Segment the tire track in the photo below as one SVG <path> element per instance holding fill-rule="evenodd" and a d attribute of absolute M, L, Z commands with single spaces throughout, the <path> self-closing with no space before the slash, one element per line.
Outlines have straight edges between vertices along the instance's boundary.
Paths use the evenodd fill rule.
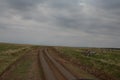
<path fill-rule="evenodd" d="M 17 59 L 8 66 L 0 75 L 0 80 L 2 80 L 7 76 L 9 75 L 12 70 L 14 70 L 14 69 L 18 63 L 24 59 L 27 54 L 26 53 L 24 54 Z"/>
<path fill-rule="evenodd" d="M 10 65 L 9 66 L 9 67 L 5 69 L 5 71 L 1 74 L 0 79 L 0 80 L 44 80 L 42 79 L 41 79 L 40 72 L 39 68 L 40 69 L 42 68 L 39 67 L 38 56 L 38 52 L 35 48 L 35 50 L 31 50 L 27 52 L 26 52 L 18 59 Z"/>
<path fill-rule="evenodd" d="M 46 80 L 76 80 L 78 79 L 67 70 L 59 63 L 52 58 L 49 54 L 47 50 L 48 49 L 44 49 L 44 51 L 43 49 L 40 55 L 40 59 L 41 63 L 44 73 Z"/>
<path fill-rule="evenodd" d="M 47 80 L 57 80 L 54 75 L 48 64 L 45 59 L 43 55 L 43 52 L 41 52 L 40 55 L 40 59 L 42 67 L 44 72 L 45 78 Z"/>
<path fill-rule="evenodd" d="M 55 75 L 55 76 L 57 79 L 58 80 L 68 80 L 66 78 L 59 70 L 51 61 L 45 54 L 44 52 L 44 56 L 48 64 Z"/>

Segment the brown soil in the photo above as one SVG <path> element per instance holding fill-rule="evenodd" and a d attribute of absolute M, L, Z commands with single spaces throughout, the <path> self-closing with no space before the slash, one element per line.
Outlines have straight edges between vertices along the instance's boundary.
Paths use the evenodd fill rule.
<path fill-rule="evenodd" d="M 57 79 L 58 80 L 66 80 L 66 79 L 60 72 L 54 65 L 48 58 L 48 57 L 45 56 L 46 60 L 48 63 L 48 64 L 55 75 Z"/>
<path fill-rule="evenodd" d="M 51 53 L 49 52 L 49 50 L 45 50 L 46 54 L 47 57 L 49 58 L 49 61 L 51 61 L 51 63 L 54 63 L 50 65 L 54 65 L 57 68 L 56 71 L 57 71 L 58 68 L 58 71 L 60 71 L 59 73 L 61 73 L 65 77 L 65 79 L 70 80 L 70 79 L 77 79 L 76 76 L 72 74 L 68 69 L 66 69 L 63 65 L 60 64 L 61 63 L 55 60 L 54 58 L 53 55 L 51 55 Z M 56 56 L 55 57 L 57 58 Z M 50 55 L 51 55 L 51 56 Z M 55 68 L 54 69 L 55 69 Z M 58 78 L 59 78 L 59 77 Z"/>
<path fill-rule="evenodd" d="M 31 57 L 33 61 L 32 66 L 31 64 L 30 68 L 28 72 L 28 75 L 26 80 L 42 80 L 40 76 L 40 69 L 38 61 L 38 52 L 33 52 L 32 54 L 31 52 Z"/>

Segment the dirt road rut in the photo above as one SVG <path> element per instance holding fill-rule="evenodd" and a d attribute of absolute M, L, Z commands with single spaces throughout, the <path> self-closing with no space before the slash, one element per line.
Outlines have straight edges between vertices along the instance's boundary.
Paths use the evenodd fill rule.
<path fill-rule="evenodd" d="M 48 52 L 47 49 L 45 49 L 41 51 L 40 55 L 40 59 L 43 70 L 46 80 L 77 80 L 77 78 L 73 75 L 59 63 L 55 60 L 53 60 L 55 59 L 51 57 Z"/>

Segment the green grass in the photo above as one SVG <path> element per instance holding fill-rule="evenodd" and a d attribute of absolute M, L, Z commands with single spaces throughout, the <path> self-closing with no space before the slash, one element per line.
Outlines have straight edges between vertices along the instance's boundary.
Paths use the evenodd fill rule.
<path fill-rule="evenodd" d="M 14 71 L 11 73 L 15 75 L 11 75 L 12 78 L 9 80 L 14 80 L 18 79 L 19 76 L 19 80 L 26 80 L 26 78 L 28 75 L 27 74 L 30 67 L 32 63 L 32 59 L 28 58 L 23 60 L 16 66 L 16 67 Z"/>
<path fill-rule="evenodd" d="M 12 44 L 4 43 L 0 43 L 0 52 L 1 52 L 9 50 L 13 50 L 25 47 L 28 47 L 28 45 L 24 45 Z"/>
<path fill-rule="evenodd" d="M 69 48 L 65 47 L 67 48 L 63 47 L 65 48 L 58 48 L 58 49 L 61 53 L 61 54 L 63 57 L 75 62 L 79 64 L 83 64 L 81 65 L 89 67 L 88 66 L 90 67 L 88 68 L 100 70 L 101 72 L 105 72 L 114 77 L 118 79 L 120 79 L 120 63 L 119 65 L 120 59 L 120 51 L 115 51 L 109 52 L 109 51 L 103 54 L 104 53 L 93 54 L 95 55 L 89 56 L 85 56 L 82 54 L 81 53 L 83 49 L 75 48 Z"/>
<path fill-rule="evenodd" d="M 11 63 L 15 61 L 21 56 L 28 51 L 29 51 L 30 47 L 29 49 L 28 46 L 24 45 L 23 47 L 23 45 L 11 44 L 0 43 L 0 72 L 1 74 L 4 69 L 5 71 L 5 68 L 9 66 Z"/>
<path fill-rule="evenodd" d="M 112 52 L 112 53 L 100 54 L 95 55 L 91 56 L 91 58 L 100 59 L 102 61 L 112 64 L 120 66 L 119 62 L 120 64 L 120 51 L 119 53 L 117 52 L 118 53 Z"/>

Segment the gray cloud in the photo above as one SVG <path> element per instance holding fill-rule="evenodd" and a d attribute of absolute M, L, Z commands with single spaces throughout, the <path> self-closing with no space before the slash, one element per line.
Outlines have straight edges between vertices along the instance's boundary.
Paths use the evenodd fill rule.
<path fill-rule="evenodd" d="M 105 8 L 110 9 L 119 9 L 120 5 L 119 6 L 120 1 L 118 0 L 84 0 L 86 2 L 96 6 L 101 7 L 105 9 Z M 83 1 L 83 0 L 82 0 L 82 1 Z"/>
<path fill-rule="evenodd" d="M 112 14 L 119 15 L 120 13 L 120 1 L 118 0 L 86 0 L 85 1 L 89 3 L 87 4 L 90 4 L 103 9 L 109 11 L 109 13 L 114 13 Z"/>
<path fill-rule="evenodd" d="M 0 0 L 0 41 L 8 42 L 25 43 L 41 44 L 50 45 L 61 45 L 74 46 L 103 47 L 120 47 L 120 13 L 120 1 L 116 0 L 62 0 L 58 1 L 54 0 Z"/>
<path fill-rule="evenodd" d="M 111 0 L 99 0 L 100 3 L 101 1 L 101 5 L 103 8 L 110 9 L 120 9 L 120 1 L 118 0 L 113 0 L 115 1 Z"/>
<path fill-rule="evenodd" d="M 45 0 L 2 0 L 5 1 L 8 6 L 14 9 L 19 10 L 26 10 L 31 8 L 37 5 L 38 4 L 43 2 Z"/>

